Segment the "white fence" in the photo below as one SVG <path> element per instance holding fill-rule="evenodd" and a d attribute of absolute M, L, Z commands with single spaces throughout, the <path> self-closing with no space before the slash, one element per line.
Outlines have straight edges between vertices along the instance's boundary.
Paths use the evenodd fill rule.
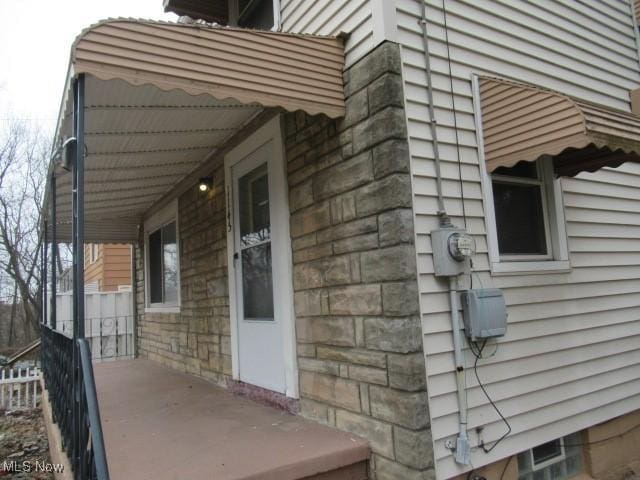
<path fill-rule="evenodd" d="M 132 357 L 134 353 L 134 344 L 133 297 L 131 291 L 119 291 L 115 292 L 85 292 L 85 336 L 90 342 L 93 360 L 105 360 L 123 357 Z M 72 316 L 73 308 L 71 291 L 57 294 L 57 330 L 71 336 L 73 332 L 73 325 Z"/>
<path fill-rule="evenodd" d="M 15 410 L 35 408 L 38 406 L 39 392 L 39 387 L 41 372 L 39 368 L 34 367 L 28 368 L 11 368 L 1 370 L 0 377 L 0 409 L 11 411 Z"/>

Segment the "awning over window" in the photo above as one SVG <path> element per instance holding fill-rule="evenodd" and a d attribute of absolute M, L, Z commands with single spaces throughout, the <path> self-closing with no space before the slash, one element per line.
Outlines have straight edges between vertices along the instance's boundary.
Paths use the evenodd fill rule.
<path fill-rule="evenodd" d="M 628 161 L 640 162 L 640 116 L 581 101 L 551 90 L 497 78 L 480 77 L 480 86 L 484 148 L 487 168 L 490 172 L 502 166 L 509 167 L 521 161 L 534 161 L 545 155 L 553 157 L 556 176 L 573 176 L 583 171 L 595 171 L 605 166 L 616 167 Z"/>
<path fill-rule="evenodd" d="M 228 28 L 124 19 L 102 21 L 85 30 L 73 44 L 68 79 L 57 128 L 56 144 L 73 135 L 73 81 L 80 73 L 85 75 L 85 229 L 87 242 L 137 240 L 139 223 L 167 194 L 197 173 L 208 160 L 223 154 L 228 143 L 238 139 L 255 124 L 279 109 L 338 117 L 344 115 L 343 72 L 344 51 L 341 39 Z M 70 240 L 71 206 L 71 176 L 60 169 L 57 182 L 58 240 Z"/>

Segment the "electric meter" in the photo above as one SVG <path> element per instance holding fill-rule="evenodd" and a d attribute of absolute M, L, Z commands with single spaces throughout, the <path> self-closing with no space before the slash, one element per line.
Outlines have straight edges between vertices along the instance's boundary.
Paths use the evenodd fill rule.
<path fill-rule="evenodd" d="M 448 246 L 450 255 L 457 261 L 462 261 L 469 258 L 475 254 L 475 241 L 473 237 L 467 233 L 454 233 L 448 237 Z"/>

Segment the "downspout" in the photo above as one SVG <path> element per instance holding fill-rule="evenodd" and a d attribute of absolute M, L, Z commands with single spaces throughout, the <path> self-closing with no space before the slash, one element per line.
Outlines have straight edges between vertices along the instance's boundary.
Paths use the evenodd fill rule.
<path fill-rule="evenodd" d="M 464 358 L 462 352 L 462 344 L 458 300 L 458 275 L 448 274 L 449 286 L 449 295 L 451 314 L 451 321 L 457 391 L 457 399 L 459 415 L 458 432 L 455 445 L 447 445 L 454 453 L 455 462 L 467 466 L 470 462 L 470 447 L 467 432 L 467 409 Z M 440 229 L 456 231 L 445 209 L 442 186 L 441 161 L 438 138 L 433 95 L 432 74 L 430 62 L 430 57 L 425 0 L 418 0 L 421 5 L 421 16 L 419 21 L 422 31 L 428 100 L 429 122 L 434 153 L 436 180 L 437 200 L 439 223 Z M 432 233 L 432 247 L 433 245 L 433 231 Z"/>

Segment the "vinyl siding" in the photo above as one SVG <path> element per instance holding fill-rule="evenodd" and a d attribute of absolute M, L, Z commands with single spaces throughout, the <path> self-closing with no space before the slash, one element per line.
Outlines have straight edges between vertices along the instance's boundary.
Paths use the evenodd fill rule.
<path fill-rule="evenodd" d="M 85 267 L 85 283 L 95 283 L 100 291 L 115 291 L 121 286 L 131 285 L 131 249 L 130 245 L 124 244 L 98 244 L 97 259 L 93 262 L 88 262 L 91 245 L 85 245 L 85 257 L 87 260 Z"/>
<path fill-rule="evenodd" d="M 286 32 L 336 36 L 342 33 L 348 33 L 345 48 L 346 67 L 350 66 L 373 48 L 374 42 L 371 0 L 281 0 L 281 12 L 282 30 Z"/>
<path fill-rule="evenodd" d="M 640 79 L 630 3 L 622 0 L 545 2 L 496 0 L 446 1 L 459 151 L 456 142 L 441 0 L 426 0 L 436 115 L 447 211 L 462 226 L 461 182 L 468 230 L 475 235 L 478 252 L 474 259 L 473 286 L 503 288 L 509 311 L 508 334 L 500 340 L 494 356 L 479 363 L 478 374 L 514 431 L 488 455 L 479 450 L 475 426 L 483 426 L 482 438 L 489 447 L 506 429 L 474 380 L 472 354 L 466 350 L 469 421 L 473 467 L 479 467 L 544 442 L 640 408 L 640 165 L 630 164 L 561 180 L 571 266 L 568 272 L 532 275 L 491 275 L 477 147 L 471 80 L 472 73 L 506 77 L 547 87 L 584 100 L 629 111 L 629 90 L 638 86 Z M 402 47 L 404 84 L 412 170 L 421 309 L 437 476 L 440 480 L 462 472 L 444 445 L 457 434 L 457 408 L 447 283 L 434 277 L 429 231 L 437 226 L 433 148 L 428 122 L 426 78 L 419 17 L 420 1 L 397 0 L 398 40 Z"/>

